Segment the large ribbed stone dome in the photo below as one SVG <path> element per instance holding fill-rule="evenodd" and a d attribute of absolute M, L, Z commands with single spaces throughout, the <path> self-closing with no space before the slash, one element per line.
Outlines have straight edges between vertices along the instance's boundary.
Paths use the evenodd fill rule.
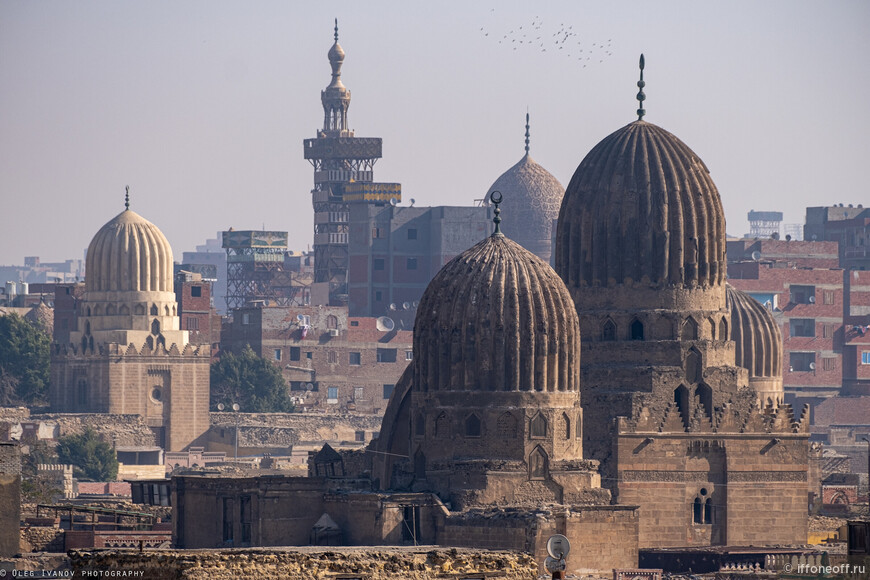
<path fill-rule="evenodd" d="M 597 144 L 581 162 L 567 188 L 559 216 L 556 257 L 556 268 L 569 287 L 633 284 L 655 287 L 722 286 L 725 276 L 725 221 L 719 194 L 702 160 L 677 137 L 655 125 L 642 121 L 636 121 L 616 131 Z"/>
<path fill-rule="evenodd" d="M 503 196 L 502 206 L 505 215 L 501 225 L 502 230 L 512 239 L 545 261 L 549 262 L 551 254 L 553 222 L 558 216 L 565 189 L 555 177 L 526 153 L 521 160 L 501 175 L 488 190 L 487 196 L 494 191 L 500 191 Z"/>
<path fill-rule="evenodd" d="M 428 286 L 419 304 L 414 330 L 414 351 L 416 359 L 415 391 L 578 391 L 580 342 L 578 318 L 570 296 L 565 286 L 550 266 L 515 242 L 499 234 L 494 234 L 455 258 L 442 268 Z"/>
<path fill-rule="evenodd" d="M 782 376 L 783 344 L 781 331 L 772 314 L 762 305 L 748 294 L 734 288 L 729 283 L 726 287 L 726 300 L 731 313 L 731 339 L 735 344 L 735 357 L 737 365 L 749 371 L 749 384 L 758 392 L 760 401 L 766 405 L 769 398 L 772 404 L 781 403 L 783 398 Z"/>
<path fill-rule="evenodd" d="M 173 257 L 170 245 L 161 231 L 153 224 L 128 208 L 103 226 L 93 238 L 87 250 L 86 265 L 86 292 L 173 292 Z"/>

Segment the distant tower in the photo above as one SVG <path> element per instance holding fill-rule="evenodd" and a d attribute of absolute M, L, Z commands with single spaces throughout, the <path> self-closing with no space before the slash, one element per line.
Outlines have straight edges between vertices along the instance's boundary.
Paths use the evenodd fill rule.
<path fill-rule="evenodd" d="M 781 224 L 783 219 L 783 213 L 774 211 L 757 211 L 751 210 L 747 215 L 750 226 L 749 238 L 770 238 L 775 234 L 779 237 Z"/>
<path fill-rule="evenodd" d="M 338 25 L 335 21 L 335 41 L 328 53 L 333 79 L 321 94 L 324 116 L 323 126 L 316 138 L 304 140 L 304 158 L 310 161 L 314 168 L 314 187 L 312 194 L 314 213 L 314 234 L 315 284 L 328 284 L 329 304 L 340 305 L 347 303 L 348 241 L 348 225 L 349 209 L 345 197 L 345 184 L 371 184 L 373 180 L 373 166 L 382 154 L 382 140 L 378 138 L 356 138 L 353 131 L 349 130 L 347 116 L 351 95 L 340 79 L 345 53 L 338 42 Z"/>

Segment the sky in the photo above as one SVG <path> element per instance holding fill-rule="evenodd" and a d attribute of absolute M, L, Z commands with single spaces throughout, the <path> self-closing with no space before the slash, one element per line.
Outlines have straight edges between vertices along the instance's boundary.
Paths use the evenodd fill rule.
<path fill-rule="evenodd" d="M 566 185 L 582 159 L 599 140 L 635 119 L 639 54 L 645 53 L 645 119 L 675 134 L 704 160 L 721 194 L 730 236 L 748 232 L 748 210 L 784 211 L 786 223 L 803 223 L 805 207 L 843 203 L 870 205 L 864 169 L 870 159 L 870 65 L 870 3 L 865 0 L 607 1 L 371 1 L 75 0 L 3 0 L 0 4 L 0 265 L 22 264 L 24 256 L 39 256 L 45 262 L 81 257 L 95 232 L 123 209 L 124 187 L 130 185 L 132 209 L 157 225 L 170 240 L 176 259 L 225 228 L 288 230 L 291 249 L 306 249 L 313 240 L 312 167 L 302 156 L 302 139 L 313 138 L 323 119 L 319 93 L 331 81 L 327 53 L 332 44 L 335 17 L 346 56 L 341 78 L 352 94 L 348 123 L 358 137 L 383 137 L 383 157 L 375 166 L 375 181 L 401 183 L 405 205 L 413 197 L 418 205 L 469 205 L 523 155 L 525 113 L 531 114 L 531 156 Z"/>

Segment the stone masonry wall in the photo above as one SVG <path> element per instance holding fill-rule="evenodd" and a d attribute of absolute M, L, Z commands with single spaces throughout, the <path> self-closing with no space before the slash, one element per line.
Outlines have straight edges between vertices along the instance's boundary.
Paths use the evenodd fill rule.
<path fill-rule="evenodd" d="M 156 444 L 153 432 L 139 415 L 101 414 L 46 414 L 32 415 L 30 421 L 52 422 L 58 424 L 60 437 L 82 433 L 86 427 L 90 427 L 102 436 L 110 444 L 113 440 L 117 446 L 152 446 Z"/>
<path fill-rule="evenodd" d="M 232 580 L 243 577 L 252 580 L 282 578 L 292 578 L 296 580 L 320 580 L 338 578 L 358 578 L 368 580 L 430 580 L 438 578 L 458 578 L 490 575 L 506 580 L 533 580 L 537 578 L 538 568 L 532 557 L 524 553 L 460 549 L 394 548 L 379 547 L 365 550 L 347 548 L 245 549 L 213 551 L 164 551 L 154 552 L 70 551 L 72 567 L 77 577 L 90 570 L 143 571 L 144 577 L 155 580 Z"/>
<path fill-rule="evenodd" d="M 20 550 L 22 553 L 29 552 L 64 552 L 64 530 L 57 527 L 35 526 L 25 526 L 20 529 Z"/>
<path fill-rule="evenodd" d="M 17 443 L 0 443 L 0 557 L 11 557 L 19 551 L 19 532 L 20 516 L 21 460 L 20 449 Z"/>

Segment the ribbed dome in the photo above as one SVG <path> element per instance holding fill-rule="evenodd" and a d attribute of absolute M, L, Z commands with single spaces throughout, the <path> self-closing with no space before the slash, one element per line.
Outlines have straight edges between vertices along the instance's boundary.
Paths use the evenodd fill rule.
<path fill-rule="evenodd" d="M 86 265 L 86 292 L 103 292 L 126 291 L 144 292 L 149 291 L 172 292 L 173 258 L 171 248 L 166 238 L 157 227 L 133 211 L 125 210 L 102 227 L 93 238 L 87 250 Z"/>
<path fill-rule="evenodd" d="M 770 312 L 756 300 L 746 293 L 734 288 L 729 284 L 726 288 L 726 298 L 732 321 L 731 339 L 735 344 L 735 352 L 736 364 L 748 370 L 750 378 L 782 378 L 783 342 L 781 332 L 777 323 Z"/>
<path fill-rule="evenodd" d="M 414 330 L 414 349 L 416 360 L 415 390 L 548 391 L 577 391 L 579 386 L 579 365 L 580 341 L 578 317 L 566 287 L 550 266 L 515 242 L 499 234 L 494 234 L 458 256 L 445 265 L 429 284 L 419 304 Z"/>
<path fill-rule="evenodd" d="M 487 196 L 493 191 L 500 191 L 503 196 L 502 208 L 505 216 L 501 224 L 502 230 L 519 244 L 545 261 L 549 261 L 551 253 L 551 241 L 552 223 L 558 216 L 565 190 L 559 181 L 526 153 L 521 160 L 501 175 L 490 187 Z"/>
<path fill-rule="evenodd" d="M 559 216 L 556 268 L 569 287 L 622 284 L 629 280 L 655 286 L 722 286 L 725 276 L 725 222 L 720 197 L 705 165 L 697 155 L 675 136 L 656 126 L 643 121 L 636 121 L 611 134 L 594 147 L 579 165 L 567 189 Z"/>

